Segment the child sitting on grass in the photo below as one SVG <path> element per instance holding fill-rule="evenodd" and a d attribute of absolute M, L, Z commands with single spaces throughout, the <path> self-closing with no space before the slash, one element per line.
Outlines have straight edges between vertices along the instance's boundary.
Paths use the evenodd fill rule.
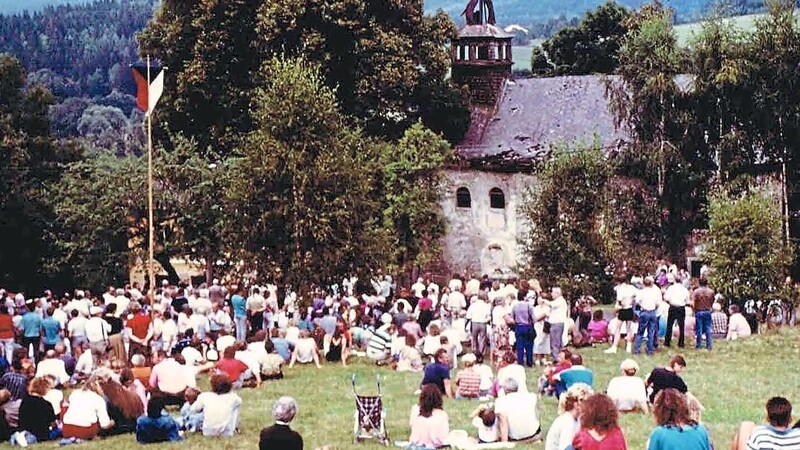
<path fill-rule="evenodd" d="M 493 443 L 499 441 L 499 424 L 492 404 L 481 404 L 469 415 L 472 419 L 472 424 L 476 427 L 478 436 L 478 443 Z"/>
<path fill-rule="evenodd" d="M 598 309 L 593 312 L 592 319 L 589 323 L 587 328 L 589 332 L 592 343 L 607 343 L 609 340 L 608 328 L 609 322 L 603 317 L 603 311 Z"/>
<path fill-rule="evenodd" d="M 196 400 L 200 393 L 198 389 L 190 387 L 186 389 L 185 394 L 186 401 L 180 410 L 180 417 L 179 424 L 182 429 L 188 432 L 197 432 L 202 431 L 202 426 L 204 418 L 204 412 L 191 412 L 191 406 Z"/>

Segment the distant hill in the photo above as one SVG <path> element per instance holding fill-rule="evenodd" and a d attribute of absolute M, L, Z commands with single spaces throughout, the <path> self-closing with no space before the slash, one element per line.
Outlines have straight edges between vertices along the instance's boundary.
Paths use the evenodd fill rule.
<path fill-rule="evenodd" d="M 91 0 L 0 0 L 0 14 L 11 14 L 20 13 L 24 11 L 32 12 L 36 12 L 41 10 L 48 6 L 56 6 L 66 4 L 80 4 L 89 3 Z"/>
<path fill-rule="evenodd" d="M 498 23 L 504 26 L 512 24 L 528 25 L 539 22 L 544 22 L 562 17 L 569 19 L 583 16 L 588 11 L 595 9 L 607 0 L 493 0 Z M 677 22 L 682 23 L 699 21 L 706 17 L 714 4 L 719 2 L 715 0 L 662 0 L 663 4 L 675 10 Z M 464 19 L 460 15 L 467 4 L 467 0 L 425 0 L 425 9 L 429 14 L 440 8 L 445 11 L 455 20 L 458 25 L 463 25 Z M 764 6 L 764 0 L 733 0 L 733 13 L 737 15 L 763 11 Z M 637 9 L 650 1 L 644 0 L 617 0 L 617 3 L 632 9 Z"/>

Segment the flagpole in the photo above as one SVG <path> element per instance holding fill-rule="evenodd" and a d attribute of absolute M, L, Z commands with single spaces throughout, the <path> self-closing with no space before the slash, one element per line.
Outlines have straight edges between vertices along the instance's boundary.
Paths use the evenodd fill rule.
<path fill-rule="evenodd" d="M 148 220 L 149 236 L 148 245 L 149 249 L 148 270 L 151 302 L 153 302 L 156 286 L 155 288 L 154 255 L 154 226 L 153 197 L 153 171 L 152 124 L 152 117 L 153 105 L 150 105 L 148 100 L 147 123 L 148 147 Z M 151 82 L 150 65 L 150 57 L 148 54 L 146 58 L 147 68 L 147 83 L 149 88 Z"/>

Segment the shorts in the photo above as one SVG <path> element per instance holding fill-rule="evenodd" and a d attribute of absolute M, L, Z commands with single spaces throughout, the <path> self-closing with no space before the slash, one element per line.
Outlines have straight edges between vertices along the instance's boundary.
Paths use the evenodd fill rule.
<path fill-rule="evenodd" d="M 620 309 L 618 312 L 618 319 L 621 321 L 633 321 L 635 318 L 633 310 L 633 308 L 627 308 L 625 309 Z"/>

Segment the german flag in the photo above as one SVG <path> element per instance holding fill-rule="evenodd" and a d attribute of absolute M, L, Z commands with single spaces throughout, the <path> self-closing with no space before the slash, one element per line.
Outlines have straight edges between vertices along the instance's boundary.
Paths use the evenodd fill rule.
<path fill-rule="evenodd" d="M 132 70 L 137 86 L 137 106 L 148 115 L 152 113 L 157 102 L 163 93 L 164 83 L 164 68 L 159 65 L 136 63 L 131 66 Z"/>

